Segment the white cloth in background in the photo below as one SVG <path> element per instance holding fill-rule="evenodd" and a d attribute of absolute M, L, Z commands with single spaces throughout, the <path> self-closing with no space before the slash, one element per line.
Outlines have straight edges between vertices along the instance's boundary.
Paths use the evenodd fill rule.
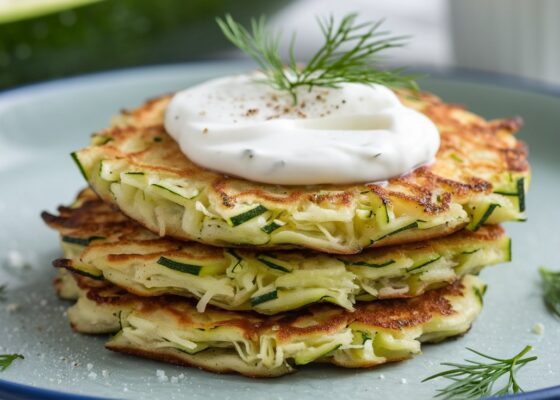
<path fill-rule="evenodd" d="M 450 4 L 452 20 L 452 32 L 456 63 L 461 66 L 522 76 L 545 82 L 560 84 L 560 0 L 453 0 Z"/>
<path fill-rule="evenodd" d="M 326 17 L 330 15 L 339 18 L 350 12 L 358 12 L 362 21 L 377 21 L 385 18 L 384 28 L 395 35 L 412 35 L 406 48 L 390 50 L 385 53 L 390 64 L 415 66 L 422 65 L 434 65 L 439 66 L 452 64 L 451 40 L 448 25 L 448 5 L 446 0 L 297 0 L 275 15 L 271 22 L 272 27 L 283 31 L 282 49 L 283 55 L 287 55 L 291 32 L 297 32 L 296 45 L 296 59 L 305 60 L 323 43 L 321 31 L 315 21 L 315 17 Z"/>

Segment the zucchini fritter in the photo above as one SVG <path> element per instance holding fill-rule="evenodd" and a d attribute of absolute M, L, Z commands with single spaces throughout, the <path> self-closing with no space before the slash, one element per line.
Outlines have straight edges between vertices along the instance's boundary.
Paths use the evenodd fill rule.
<path fill-rule="evenodd" d="M 389 180 L 388 184 L 293 186 L 266 185 L 226 176 L 197 166 L 185 157 L 177 145 L 166 133 L 162 125 L 163 115 L 169 96 L 149 101 L 138 109 L 124 113 L 116 119 L 114 125 L 94 135 L 91 145 L 72 154 L 90 186 L 105 200 L 116 205 L 126 214 L 157 234 L 219 246 L 250 246 L 266 248 L 308 248 L 324 252 L 344 254 L 359 253 L 363 248 L 421 241 L 443 236 L 465 227 L 475 232 L 483 225 L 524 219 L 524 199 L 530 178 L 526 146 L 514 138 L 513 133 L 522 126 L 518 119 L 488 121 L 455 105 L 447 104 L 431 94 L 422 94 L 416 97 L 402 91 L 399 96 L 405 104 L 422 112 L 434 121 L 441 133 L 441 146 L 433 165 L 419 167 L 408 175 Z"/>
<path fill-rule="evenodd" d="M 252 310 L 264 314 L 274 314 L 299 308 L 316 302 L 329 302 L 353 311 L 356 301 L 368 301 L 379 299 L 413 297 L 432 289 L 451 283 L 467 274 L 475 274 L 488 265 L 510 260 L 510 240 L 499 226 L 484 226 L 476 232 L 462 231 L 449 236 L 420 243 L 369 249 L 358 255 L 345 255 L 337 256 L 307 251 L 265 251 L 211 247 L 194 242 L 183 242 L 160 238 L 100 200 L 92 191 L 86 190 L 80 194 L 73 207 L 59 207 L 59 217 L 44 212 L 43 217 L 49 225 L 60 232 L 65 258 L 54 261 L 55 266 L 97 279 L 105 279 L 132 293 L 142 296 L 157 296 L 165 294 L 174 294 L 198 299 L 197 309 L 202 313 L 208 304 L 231 310 Z"/>
<path fill-rule="evenodd" d="M 222 373 L 233 372 L 255 377 L 274 377 L 293 372 L 295 367 L 313 362 L 329 363 L 348 368 L 367 368 L 390 362 L 404 360 L 420 352 L 421 342 L 436 342 L 466 332 L 481 311 L 485 286 L 479 279 L 469 275 L 447 287 L 433 290 L 415 298 L 362 303 L 352 312 L 330 305 L 316 305 L 301 311 L 286 313 L 275 316 L 260 316 L 254 313 L 225 311 L 211 307 L 204 313 L 199 313 L 191 302 L 180 297 L 164 296 L 149 299 L 132 295 L 108 284 L 104 286 L 88 278 L 76 276 L 81 293 L 77 303 L 69 309 L 68 314 L 73 330 L 84 333 L 104 333 L 119 332 L 105 345 L 111 350 Z"/>

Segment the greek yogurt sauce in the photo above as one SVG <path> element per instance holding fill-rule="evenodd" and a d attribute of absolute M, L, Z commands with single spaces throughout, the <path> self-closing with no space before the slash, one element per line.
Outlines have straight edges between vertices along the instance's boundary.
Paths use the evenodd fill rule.
<path fill-rule="evenodd" d="M 293 99 L 289 93 L 276 90 L 269 85 L 258 81 L 263 78 L 258 72 L 215 79 L 177 93 L 170 102 L 165 114 L 165 129 L 178 143 L 183 153 L 193 162 L 208 169 L 262 183 L 288 185 L 343 184 L 383 181 L 409 172 L 419 166 L 432 162 L 440 144 L 439 132 L 431 120 L 421 113 L 404 106 L 393 92 L 385 86 L 347 83 L 336 89 L 315 87 L 311 91 L 306 87 L 300 87 L 297 92 L 297 104 L 293 105 Z"/>

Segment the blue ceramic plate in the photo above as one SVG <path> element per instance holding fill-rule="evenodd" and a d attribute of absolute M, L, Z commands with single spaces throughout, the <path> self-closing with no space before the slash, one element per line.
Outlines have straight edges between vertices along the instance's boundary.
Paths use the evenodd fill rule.
<path fill-rule="evenodd" d="M 139 105 L 146 98 L 180 89 L 212 77 L 246 69 L 247 65 L 218 63 L 158 67 L 120 71 L 52 82 L 0 93 L 0 282 L 8 285 L 4 302 L 0 303 L 0 353 L 20 352 L 26 356 L 0 374 L 0 397 L 10 399 L 71 399 L 87 396 L 138 399 L 296 399 L 319 398 L 324 399 L 430 399 L 445 382 L 419 383 L 423 378 L 440 370 L 439 362 L 460 361 L 468 355 L 465 346 L 498 356 L 512 356 L 530 343 L 539 359 L 522 370 L 519 376 L 520 385 L 530 392 L 560 384 L 560 321 L 551 316 L 543 304 L 537 266 L 544 265 L 560 269 L 559 201 L 560 197 L 560 93 L 540 91 L 517 85 L 504 85 L 499 78 L 437 74 L 423 81 L 423 88 L 435 92 L 449 102 L 461 103 L 488 118 L 521 115 L 527 123 L 519 136 L 530 145 L 534 177 L 528 200 L 529 220 L 525 223 L 508 224 L 507 228 L 514 240 L 514 262 L 490 268 L 481 274 L 489 284 L 485 309 L 469 333 L 463 337 L 438 345 L 424 346 L 424 354 L 412 360 L 372 370 L 347 370 L 331 367 L 303 367 L 298 374 L 272 380 L 253 380 L 236 376 L 220 376 L 197 370 L 177 367 L 111 353 L 103 349 L 104 338 L 83 336 L 72 332 L 65 318 L 65 310 L 69 304 L 56 298 L 50 285 L 55 272 L 49 262 L 60 255 L 56 234 L 45 227 L 38 216 L 41 210 L 55 210 L 57 205 L 69 202 L 84 183 L 68 154 L 86 144 L 90 133 L 105 126 L 111 115 L 121 108 Z M 524 398 L 545 399 L 560 395 L 560 387 L 525 394 Z M 164 369 L 168 377 L 186 375 L 177 383 L 159 382 L 156 369 Z M 532 333 L 532 327 L 541 322 L 545 328 L 543 335 Z"/>

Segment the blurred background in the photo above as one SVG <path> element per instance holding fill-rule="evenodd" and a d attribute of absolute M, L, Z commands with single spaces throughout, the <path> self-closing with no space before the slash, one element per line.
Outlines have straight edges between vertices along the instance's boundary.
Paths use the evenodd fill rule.
<path fill-rule="evenodd" d="M 246 22 L 253 16 L 268 15 L 272 26 L 285 32 L 283 48 L 285 54 L 291 31 L 297 31 L 296 56 L 303 61 L 320 45 L 322 39 L 314 17 L 331 15 L 338 17 L 356 10 L 364 20 L 385 19 L 385 27 L 395 34 L 413 36 L 408 46 L 388 54 L 391 64 L 421 68 L 432 67 L 457 67 L 497 72 L 560 85 L 560 1 L 552 0 L 336 0 L 0 0 L 0 90 L 37 81 L 126 67 L 214 59 L 240 58 L 244 57 L 227 43 L 214 22 L 215 17 L 230 13 L 238 20 Z"/>

